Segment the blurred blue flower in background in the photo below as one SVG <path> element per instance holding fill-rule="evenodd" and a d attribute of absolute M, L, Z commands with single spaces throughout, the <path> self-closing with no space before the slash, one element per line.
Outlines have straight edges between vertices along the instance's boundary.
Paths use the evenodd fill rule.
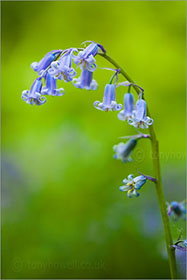
<path fill-rule="evenodd" d="M 174 217 L 172 218 L 176 219 L 180 218 L 185 219 L 186 217 L 186 201 L 184 201 L 180 202 L 180 203 L 176 201 L 172 201 L 169 205 L 169 202 L 167 206 L 168 216 Z"/>
<path fill-rule="evenodd" d="M 117 159 L 118 159 L 124 162 L 132 161 L 132 158 L 130 156 L 137 143 L 137 140 L 132 138 L 133 139 L 131 139 L 126 143 L 119 143 L 118 145 L 114 145 L 113 148 L 113 149 L 115 152 L 114 158 Z"/>

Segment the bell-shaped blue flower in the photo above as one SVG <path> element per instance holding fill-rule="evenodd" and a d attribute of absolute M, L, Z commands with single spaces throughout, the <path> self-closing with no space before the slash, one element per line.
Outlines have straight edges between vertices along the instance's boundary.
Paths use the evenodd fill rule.
<path fill-rule="evenodd" d="M 132 158 L 130 156 L 137 143 L 137 140 L 132 138 L 126 143 L 119 143 L 119 144 L 114 146 L 113 149 L 115 152 L 114 158 L 117 159 L 118 159 L 125 163 L 125 162 L 132 161 Z"/>
<path fill-rule="evenodd" d="M 134 126 L 136 128 L 148 128 L 151 124 L 152 126 L 153 120 L 149 117 L 147 117 L 146 108 L 146 103 L 143 99 L 139 99 L 136 103 L 136 110 L 134 111 L 133 112 L 131 117 L 129 117 L 128 122 L 129 124 Z"/>
<path fill-rule="evenodd" d="M 42 88 L 41 93 L 41 94 L 46 95 L 58 96 L 62 96 L 64 94 L 64 90 L 63 88 L 57 89 L 57 82 L 55 78 L 54 78 L 47 72 L 45 76 L 46 86 Z"/>
<path fill-rule="evenodd" d="M 119 115 L 118 113 L 118 118 L 121 120 L 126 120 L 130 117 L 131 117 L 134 110 L 134 98 L 132 94 L 131 93 L 127 93 L 125 94 L 124 95 L 124 110 L 120 111 Z"/>
<path fill-rule="evenodd" d="M 186 215 L 186 201 L 184 201 L 180 202 L 180 203 L 176 201 L 172 201 L 168 206 L 167 210 L 168 212 L 168 216 L 170 216 L 174 218 L 175 219 L 176 219 L 180 218 L 185 219 Z"/>
<path fill-rule="evenodd" d="M 22 99 L 27 103 L 31 105 L 35 104 L 37 105 L 41 105 L 45 103 L 46 102 L 46 98 L 41 96 L 42 83 L 41 79 L 43 79 L 40 77 L 36 79 L 32 85 L 32 86 L 30 91 L 26 90 L 25 89 L 22 93 Z"/>
<path fill-rule="evenodd" d="M 51 63 L 51 67 L 48 71 L 52 77 L 53 77 L 60 80 L 64 80 L 65 82 L 69 82 L 73 80 L 74 76 L 76 76 L 77 73 L 76 72 L 72 67 L 72 52 L 77 49 L 71 49 L 65 53 L 58 61 L 55 61 Z"/>
<path fill-rule="evenodd" d="M 95 108 L 104 111 L 109 111 L 109 110 L 113 111 L 117 111 L 121 110 L 122 106 L 121 104 L 117 104 L 116 100 L 115 91 L 115 85 L 113 84 L 106 84 L 104 93 L 103 102 L 97 101 L 94 102 L 94 104 Z"/>
<path fill-rule="evenodd" d="M 45 70 L 48 66 L 49 68 L 49 66 L 62 52 L 62 50 L 54 50 L 52 51 L 51 51 L 44 56 L 40 62 L 33 62 L 31 65 L 31 69 L 32 67 L 34 71 L 38 72 L 39 75 L 41 75 L 44 69 Z"/>
<path fill-rule="evenodd" d="M 140 194 L 136 191 L 142 188 L 141 187 L 146 183 L 146 177 L 143 176 L 143 175 L 135 177 L 131 174 L 130 174 L 127 179 L 125 179 L 124 178 L 123 183 L 125 185 L 120 187 L 120 191 L 127 191 L 127 196 L 130 198 L 134 196 L 138 197 Z"/>
<path fill-rule="evenodd" d="M 89 71 L 91 71 L 93 72 L 96 68 L 97 67 L 95 63 L 96 61 L 94 57 L 98 52 L 100 46 L 96 43 L 92 42 L 91 44 L 87 46 L 84 50 L 79 52 L 77 56 L 73 55 L 73 59 L 75 64 L 78 66 L 80 66 L 81 69 L 85 68 Z"/>
<path fill-rule="evenodd" d="M 97 82 L 94 80 L 93 79 L 93 72 L 90 71 L 85 68 L 83 68 L 81 74 L 82 75 L 78 78 L 74 78 L 73 81 L 73 85 L 78 88 L 83 89 L 83 88 L 89 90 L 96 90 L 98 85 L 97 86 Z"/>

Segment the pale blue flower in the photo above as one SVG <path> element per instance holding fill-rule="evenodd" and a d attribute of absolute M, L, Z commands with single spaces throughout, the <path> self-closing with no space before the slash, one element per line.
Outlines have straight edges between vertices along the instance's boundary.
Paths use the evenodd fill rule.
<path fill-rule="evenodd" d="M 55 61 L 51 63 L 51 68 L 48 70 L 51 76 L 55 78 L 60 80 L 64 80 L 66 82 L 72 81 L 74 77 L 77 73 L 76 72 L 72 67 L 72 55 L 73 51 L 76 51 L 76 49 L 70 49 L 62 55 L 58 61 Z"/>
<path fill-rule="evenodd" d="M 175 219 L 181 218 L 184 219 L 186 218 L 186 201 L 184 201 L 180 202 L 180 203 L 176 201 L 172 201 L 169 205 L 168 203 L 167 212 L 168 210 L 168 216 L 170 216 L 174 218 Z"/>
<path fill-rule="evenodd" d="M 82 89 L 84 88 L 88 90 L 96 90 L 98 85 L 97 86 L 97 82 L 94 80 L 93 79 L 93 72 L 89 71 L 85 68 L 83 68 L 81 74 L 82 75 L 78 78 L 74 78 L 73 81 L 73 85 L 78 88 Z"/>
<path fill-rule="evenodd" d="M 118 159 L 125 163 L 125 162 L 132 161 L 132 158 L 130 156 L 137 143 L 137 140 L 132 138 L 133 139 L 131 139 L 126 143 L 119 143 L 118 145 L 114 145 L 113 150 L 114 148 L 115 153 L 114 158 L 117 159 Z"/>
<path fill-rule="evenodd" d="M 128 93 L 124 94 L 124 110 L 120 111 L 119 115 L 118 113 L 118 118 L 121 120 L 126 120 L 130 117 L 132 117 L 132 114 L 134 110 L 134 98 L 132 94 L 131 93 Z"/>
<path fill-rule="evenodd" d="M 136 128 L 148 128 L 151 124 L 152 126 L 153 120 L 149 117 L 147 117 L 146 107 L 146 103 L 143 99 L 139 99 L 136 103 L 136 110 L 134 110 L 131 117 L 129 117 L 128 122 L 129 124 L 134 126 Z"/>
<path fill-rule="evenodd" d="M 40 77 L 36 79 L 32 85 L 32 86 L 30 91 L 26 90 L 25 89 L 22 93 L 22 99 L 27 103 L 31 105 L 35 104 L 37 105 L 41 105 L 45 103 L 46 102 L 46 98 L 41 96 L 42 83 L 41 79 L 43 79 Z"/>
<path fill-rule="evenodd" d="M 121 110 L 122 106 L 121 104 L 117 104 L 116 100 L 115 91 L 115 85 L 113 84 L 106 84 L 104 93 L 103 102 L 97 101 L 94 102 L 95 109 L 96 108 L 103 111 L 107 111 L 111 110 L 113 111 L 117 111 Z"/>
<path fill-rule="evenodd" d="M 141 187 L 146 183 L 146 178 L 142 175 L 134 178 L 134 177 L 131 173 L 126 180 L 125 178 L 123 181 L 124 186 L 122 186 L 120 187 L 120 191 L 127 191 L 127 196 L 130 198 L 134 196 L 138 197 L 140 194 L 136 191 L 142 188 Z"/>
<path fill-rule="evenodd" d="M 51 75 L 47 72 L 45 76 L 46 86 L 42 88 L 41 93 L 41 94 L 46 95 L 58 96 L 62 96 L 64 94 L 64 90 L 63 88 L 57 89 L 57 82 L 55 78 L 51 77 Z"/>
<path fill-rule="evenodd" d="M 41 75 L 44 69 L 45 70 L 48 66 L 49 68 L 49 66 L 62 52 L 62 50 L 54 50 L 52 51 L 51 51 L 44 56 L 40 62 L 33 62 L 31 65 L 31 69 L 32 67 L 34 71 L 38 72 L 39 75 Z"/>

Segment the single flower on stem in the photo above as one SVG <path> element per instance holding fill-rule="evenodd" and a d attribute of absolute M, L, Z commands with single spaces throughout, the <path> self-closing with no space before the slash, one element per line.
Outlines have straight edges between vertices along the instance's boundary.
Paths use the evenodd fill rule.
<path fill-rule="evenodd" d="M 147 116 L 146 107 L 146 102 L 141 97 L 136 103 L 136 110 L 134 110 L 131 117 L 129 117 L 128 122 L 131 126 L 132 125 L 136 128 L 148 128 L 151 124 L 152 126 L 153 120 L 151 118 Z"/>
<path fill-rule="evenodd" d="M 63 88 L 57 89 L 57 80 L 50 75 L 48 71 L 45 76 L 46 86 L 44 87 L 42 87 L 41 94 L 46 95 L 58 96 L 62 96 L 64 94 L 64 90 Z"/>
<path fill-rule="evenodd" d="M 144 184 L 145 184 L 147 179 L 142 175 L 134 178 L 134 175 L 130 174 L 131 175 L 128 175 L 127 179 L 125 179 L 124 178 L 123 183 L 125 185 L 120 187 L 120 191 L 127 191 L 127 196 L 130 198 L 134 196 L 138 197 L 140 195 L 137 191 L 138 189 L 139 191 Z"/>
<path fill-rule="evenodd" d="M 98 52 L 99 48 L 98 44 L 97 44 L 93 42 L 89 45 L 82 51 L 79 52 L 77 56 L 73 55 L 73 59 L 74 63 L 78 66 L 80 66 L 81 69 L 85 68 L 89 71 L 95 71 L 96 67 L 97 67 L 95 63 L 96 61 L 94 57 Z"/>
<path fill-rule="evenodd" d="M 114 158 L 117 159 L 118 159 L 125 163 L 127 162 L 131 162 L 132 160 L 131 156 L 130 156 L 133 150 L 136 146 L 137 142 L 137 139 L 133 138 L 132 138 L 126 143 L 119 143 L 118 145 L 114 145 L 113 148 L 113 149 L 115 152 Z"/>
<path fill-rule="evenodd" d="M 51 67 L 48 71 L 52 77 L 56 78 L 54 79 L 64 80 L 65 82 L 69 82 L 73 80 L 74 76 L 76 76 L 77 73 L 76 72 L 72 66 L 72 61 L 73 51 L 77 51 L 77 49 L 73 48 L 69 48 L 71 49 L 66 50 L 64 54 L 60 57 L 58 61 L 55 61 L 51 63 Z"/>
<path fill-rule="evenodd" d="M 127 120 L 130 117 L 132 117 L 132 114 L 134 110 L 134 98 L 132 94 L 133 93 L 127 93 L 125 94 L 124 95 L 124 108 L 123 110 L 119 112 L 118 117 L 119 119 L 125 121 L 123 120 Z"/>
<path fill-rule="evenodd" d="M 81 74 L 82 75 L 78 78 L 74 78 L 72 83 L 73 83 L 74 86 L 81 89 L 92 90 L 96 90 L 98 86 L 97 82 L 94 80 L 93 79 L 93 72 L 88 70 L 85 68 L 83 68 Z"/>
<path fill-rule="evenodd" d="M 51 51 L 44 56 L 40 62 L 33 62 L 31 65 L 31 69 L 32 67 L 34 71 L 38 72 L 39 76 L 40 75 L 44 72 L 42 71 L 45 70 L 49 67 L 52 62 L 58 58 L 63 51 L 61 50 L 55 50 Z"/>
<path fill-rule="evenodd" d="M 41 96 L 42 84 L 41 77 L 40 77 L 36 79 L 32 85 L 31 90 L 24 90 L 22 93 L 22 99 L 27 103 L 31 105 L 35 104 L 37 105 L 41 105 L 45 103 L 46 102 L 46 98 Z"/>
<path fill-rule="evenodd" d="M 109 84 L 108 83 L 105 87 L 103 101 L 104 102 L 96 101 L 94 103 L 95 108 L 104 111 L 117 111 L 121 110 L 122 106 L 121 104 L 117 104 L 116 100 L 115 89 L 116 91 L 116 86 L 119 70 L 117 69 L 116 68 L 115 73 L 112 77 Z M 114 84 L 112 84 L 114 77 L 115 79 L 115 80 Z M 113 70 L 112 68 L 111 70 Z"/>

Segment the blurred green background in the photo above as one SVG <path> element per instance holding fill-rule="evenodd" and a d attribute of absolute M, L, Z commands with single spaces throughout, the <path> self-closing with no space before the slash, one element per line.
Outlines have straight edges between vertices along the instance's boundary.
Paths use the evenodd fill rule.
<path fill-rule="evenodd" d="M 136 168 L 146 174 L 153 175 L 149 140 L 140 141 L 133 154 L 134 162 L 126 164 L 114 160 L 112 147 L 121 141 L 120 136 L 134 134 L 135 130 L 126 123 L 119 121 L 116 112 L 103 112 L 93 108 L 93 101 L 102 100 L 104 87 L 111 77 L 111 73 L 98 67 L 111 67 L 102 57 L 97 57 L 98 70 L 93 75 L 100 87 L 95 92 L 77 89 L 70 83 L 59 82 L 65 89 L 65 95 L 61 97 L 48 97 L 45 105 L 39 107 L 26 104 L 21 98 L 22 91 L 29 88 L 37 75 L 29 66 L 34 61 L 38 61 L 50 50 L 77 47 L 85 40 L 91 40 L 101 43 L 112 57 L 118 61 L 135 81 L 145 89 L 145 94 L 160 144 L 162 174 L 165 195 L 168 201 L 176 200 L 180 201 L 185 198 L 185 140 L 186 123 L 185 118 L 186 62 L 186 1 L 128 1 L 32 2 L 2 2 L 2 148 L 2 278 L 152 278 L 169 278 L 169 273 L 160 213 L 153 184 L 148 183 L 143 187 L 139 198 L 128 199 L 119 189 L 123 179 L 130 173 L 136 174 Z M 180 229 L 184 228 L 184 220 L 172 223 L 173 238 L 177 239 Z M 117 89 L 117 100 L 122 104 L 125 87 Z"/>

